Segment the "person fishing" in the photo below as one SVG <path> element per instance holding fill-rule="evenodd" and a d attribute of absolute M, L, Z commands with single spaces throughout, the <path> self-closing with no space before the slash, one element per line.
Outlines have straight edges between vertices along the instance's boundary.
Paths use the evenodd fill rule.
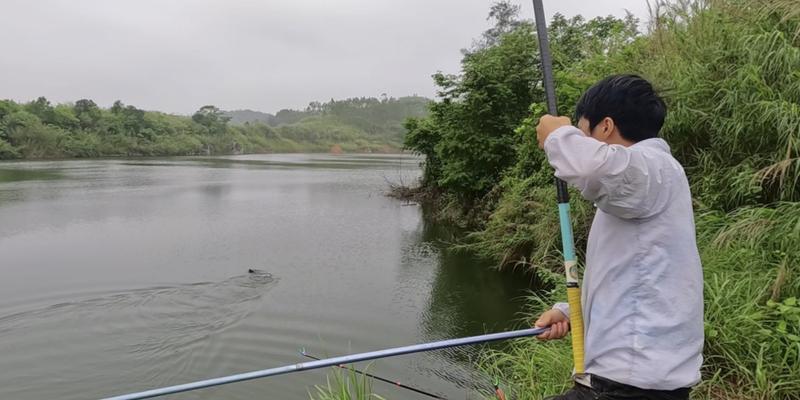
<path fill-rule="evenodd" d="M 588 238 L 582 294 L 585 374 L 574 374 L 574 387 L 565 393 L 548 398 L 554 400 L 610 399 L 688 399 L 691 387 L 699 382 L 703 343 L 703 276 L 697 245 L 690 188 L 682 166 L 671 154 L 667 141 L 657 137 L 666 117 L 666 105 L 647 80 L 635 75 L 613 75 L 599 81 L 581 96 L 575 111 L 576 128 L 568 118 L 546 115 L 540 118 L 537 128 L 537 139 L 557 177 L 578 189 L 584 198 L 594 203 L 597 209 Z M 543 341 L 563 338 L 570 331 L 569 304 L 558 303 L 539 317 L 534 326 L 551 328 L 537 337 Z"/>

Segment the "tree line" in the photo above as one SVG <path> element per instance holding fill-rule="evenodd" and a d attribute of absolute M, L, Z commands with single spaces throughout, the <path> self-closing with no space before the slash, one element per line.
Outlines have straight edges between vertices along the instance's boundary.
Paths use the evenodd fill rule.
<path fill-rule="evenodd" d="M 420 97 L 348 99 L 324 103 L 312 102 L 306 110 L 282 110 L 271 120 L 231 121 L 234 116 L 212 105 L 203 106 L 189 117 L 145 110 L 117 101 L 109 108 L 101 108 L 91 99 L 81 99 L 71 103 L 53 104 L 43 96 L 22 104 L 11 100 L 0 100 L 0 159 L 26 158 L 30 159 L 84 157 L 198 155 L 273 152 L 327 151 L 334 145 L 349 151 L 396 151 L 401 147 L 404 130 L 402 123 L 405 118 L 425 115 L 428 100 Z"/>

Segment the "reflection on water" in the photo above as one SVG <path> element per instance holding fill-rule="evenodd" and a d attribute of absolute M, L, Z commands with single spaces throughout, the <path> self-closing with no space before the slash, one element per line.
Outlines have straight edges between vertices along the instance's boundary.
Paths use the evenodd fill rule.
<path fill-rule="evenodd" d="M 0 168 L 0 183 L 5 183 L 18 181 L 41 180 L 48 180 L 60 178 L 60 174 L 56 171 L 52 171 L 40 169 L 6 169 Z"/>
<path fill-rule="evenodd" d="M 491 267 L 495 265 L 491 260 L 481 259 L 465 251 L 455 251 L 438 241 L 459 236 L 459 232 L 443 224 L 425 223 L 422 236 L 424 241 L 431 241 L 439 243 L 439 264 L 430 293 L 430 299 L 423 323 L 428 331 L 451 337 L 458 337 L 479 333 L 494 332 L 507 328 L 511 322 L 520 317 L 517 313 L 524 303 L 522 295 L 530 287 L 531 277 L 518 271 L 499 273 Z"/>
<path fill-rule="evenodd" d="M 246 156 L 120 160 L 91 160 L 0 163 L 0 197 L 0 399 L 82 399 L 110 395 L 301 362 L 297 348 L 325 357 L 504 330 L 513 325 L 521 296 L 530 284 L 525 276 L 492 272 L 485 261 L 446 249 L 454 232 L 425 220 L 420 209 L 384 196 L 388 181 L 411 182 L 419 176 L 418 158 L 401 155 L 340 156 L 317 155 L 250 155 Z M 374 361 L 370 371 L 451 398 L 480 398 L 473 388 L 488 389 L 488 379 L 475 372 L 469 362 L 476 349 L 466 348 Z M 308 398 L 308 388 L 325 381 L 326 370 L 246 382 L 174 396 L 178 399 Z M 376 383 L 373 389 L 391 399 L 413 398 L 400 389 Z M 250 268 L 268 271 L 271 275 L 245 272 Z"/>
<path fill-rule="evenodd" d="M 498 272 L 492 268 L 493 262 L 463 251 L 454 251 L 449 245 L 458 241 L 463 233 L 457 228 L 423 218 L 417 242 L 404 255 L 403 263 L 407 265 L 427 265 L 433 273 L 430 287 L 426 288 L 428 300 L 421 315 L 420 323 L 427 341 L 462 337 L 502 331 L 513 328 L 518 328 L 519 312 L 524 305 L 524 296 L 530 288 L 531 277 L 521 272 Z M 491 378 L 478 373 L 469 367 L 473 364 L 481 346 L 446 349 L 428 354 L 428 362 L 418 367 L 446 381 L 455 382 L 460 386 L 483 392 L 492 391 Z M 444 364 L 450 364 L 451 368 L 436 368 Z M 501 342 L 492 346 L 503 346 Z"/>

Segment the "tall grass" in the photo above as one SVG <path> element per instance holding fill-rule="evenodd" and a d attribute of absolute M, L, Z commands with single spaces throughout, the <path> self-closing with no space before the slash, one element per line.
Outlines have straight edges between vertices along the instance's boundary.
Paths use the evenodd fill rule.
<path fill-rule="evenodd" d="M 571 385 L 571 373 L 572 369 L 571 344 L 569 339 L 545 342 L 540 342 L 535 339 L 518 339 L 511 342 L 502 350 L 490 349 L 484 351 L 477 365 L 480 369 L 503 382 L 510 400 L 539 400 L 545 396 L 565 392 Z M 557 292 L 531 296 L 529 300 L 529 308 L 521 320 L 521 324 L 528 326 L 541 312 L 550 308 L 554 299 L 559 297 Z"/>
<path fill-rule="evenodd" d="M 309 396 L 311 400 L 386 400 L 377 394 L 372 393 L 372 380 L 363 372 L 359 372 L 351 368 L 333 368 L 330 374 L 327 376 L 325 385 L 315 385 L 314 390 L 309 392 Z"/>
<path fill-rule="evenodd" d="M 699 214 L 697 220 L 698 236 L 705 276 L 705 360 L 703 372 L 704 380 L 694 393 L 694 399 L 800 399 L 800 278 L 800 203 L 781 203 L 774 207 L 750 207 L 727 213 L 716 211 Z M 542 343 L 532 340 L 515 341 L 507 350 L 487 351 L 480 364 L 483 369 L 509 383 L 520 400 L 537 399 L 563 390 L 568 385 L 572 362 L 569 338 L 553 343 Z M 558 288 L 551 293 L 532 298 L 528 322 L 564 295 Z"/>
<path fill-rule="evenodd" d="M 800 282 L 797 278 L 800 267 L 800 203 L 780 203 L 773 208 L 749 207 L 726 214 L 711 212 L 699 216 L 698 221 L 700 244 L 706 277 L 706 364 L 705 375 L 715 379 L 703 384 L 700 389 L 710 397 L 716 393 L 733 391 L 755 399 L 800 398 L 800 307 L 796 304 L 800 293 Z"/>
<path fill-rule="evenodd" d="M 666 94 L 670 112 L 663 134 L 692 177 L 693 193 L 707 208 L 731 210 L 741 206 L 800 200 L 800 45 L 796 33 L 799 18 L 785 20 L 791 8 L 783 9 L 790 3 L 800 6 L 797 1 L 710 0 L 661 3 L 655 8 L 654 25 L 647 57 L 640 67 Z"/>

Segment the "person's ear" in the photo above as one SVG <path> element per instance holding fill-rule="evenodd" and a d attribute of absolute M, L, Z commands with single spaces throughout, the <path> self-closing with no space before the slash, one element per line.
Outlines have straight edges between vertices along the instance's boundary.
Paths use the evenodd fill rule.
<path fill-rule="evenodd" d="M 610 117 L 606 117 L 599 122 L 595 128 L 592 136 L 596 139 L 602 141 L 608 140 L 614 131 L 615 127 L 614 121 Z"/>

